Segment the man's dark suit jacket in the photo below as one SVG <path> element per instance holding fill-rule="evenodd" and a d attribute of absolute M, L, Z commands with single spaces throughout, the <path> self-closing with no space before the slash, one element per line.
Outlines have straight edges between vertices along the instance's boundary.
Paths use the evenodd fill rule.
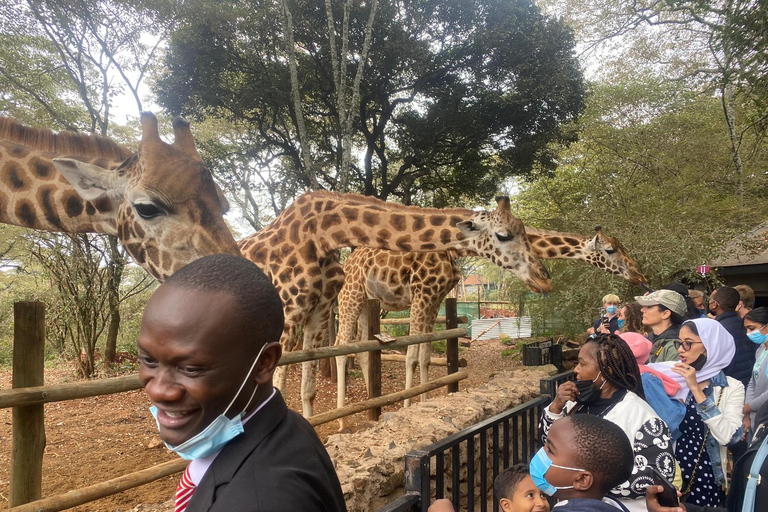
<path fill-rule="evenodd" d="M 746 334 L 746 330 L 741 319 L 735 311 L 731 311 L 720 314 L 715 319 L 733 336 L 736 350 L 735 354 L 731 362 L 724 370 L 725 374 L 742 382 L 746 389 L 752 376 L 752 372 L 755 361 L 756 345 L 750 341 Z"/>
<path fill-rule="evenodd" d="M 187 512 L 302 512 L 346 512 L 346 507 L 340 484 L 329 456 L 314 430 L 304 418 L 288 409 L 280 392 L 276 393 L 263 408 L 244 425 L 244 433 L 236 437 L 223 448 L 205 474 L 188 505 Z"/>

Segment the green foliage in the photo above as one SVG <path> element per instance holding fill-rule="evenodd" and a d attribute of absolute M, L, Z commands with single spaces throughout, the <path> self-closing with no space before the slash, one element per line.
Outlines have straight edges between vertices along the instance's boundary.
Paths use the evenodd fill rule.
<path fill-rule="evenodd" d="M 560 21 L 543 17 L 529 0 L 460 0 L 448 3 L 435 0 L 420 0 L 414 3 L 379 3 L 373 30 L 373 39 L 360 94 L 362 102 L 354 125 L 356 153 L 364 155 L 354 170 L 356 191 L 384 198 L 394 195 L 406 203 L 419 202 L 443 206 L 494 194 L 501 178 L 528 173 L 535 164 L 551 169 L 554 160 L 548 143 L 573 141 L 573 133 L 561 129 L 562 123 L 575 119 L 583 108 L 583 85 L 570 31 Z M 295 137 L 296 121 L 290 94 L 290 77 L 282 37 L 279 5 L 232 0 L 216 4 L 198 3 L 190 7 L 179 30 L 173 33 L 163 75 L 157 82 L 158 99 L 168 110 L 203 116 L 224 117 L 248 125 L 252 138 L 229 140 L 225 147 L 210 148 L 222 163 L 213 165 L 229 174 L 232 169 L 230 155 L 239 154 L 253 166 L 265 168 L 280 159 L 282 174 L 269 177 L 267 184 L 279 197 L 310 185 Z M 290 3 L 295 33 L 302 103 L 314 161 L 323 187 L 334 189 L 340 157 L 340 128 L 336 109 L 325 6 L 317 0 L 298 0 Z M 350 5 L 350 49 L 361 49 L 369 3 Z M 342 3 L 332 2 L 335 20 L 342 19 Z M 357 64 L 345 59 L 350 81 Z M 342 29 L 340 20 L 335 35 L 340 40 Z"/>
<path fill-rule="evenodd" d="M 594 86 L 587 111 L 580 125 L 582 140 L 561 152 L 561 165 L 552 177 L 541 176 L 537 181 L 525 185 L 515 204 L 526 225 L 587 234 L 597 225 L 603 226 L 605 232 L 619 239 L 649 279 L 651 287 L 658 288 L 671 281 L 686 278 L 696 282 L 695 268 L 699 264 L 710 261 L 722 246 L 735 235 L 747 231 L 768 215 L 768 176 L 764 171 L 768 160 L 762 140 L 745 135 L 745 145 L 754 145 L 756 150 L 744 162 L 745 174 L 740 174 L 733 169 L 727 133 L 721 116 L 722 106 L 717 98 L 683 92 L 676 84 L 635 80 Z M 582 262 L 552 261 L 548 264 L 554 288 L 549 299 L 526 300 L 526 309 L 534 318 L 534 330 L 544 318 L 563 320 L 570 335 L 583 331 L 599 313 L 601 296 L 612 291 L 626 301 L 643 291 Z M 512 283 L 509 289 L 510 297 L 526 294 L 521 285 Z"/>

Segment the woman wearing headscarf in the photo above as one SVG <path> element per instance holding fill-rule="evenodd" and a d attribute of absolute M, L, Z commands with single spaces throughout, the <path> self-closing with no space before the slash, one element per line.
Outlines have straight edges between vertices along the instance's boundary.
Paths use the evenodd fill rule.
<path fill-rule="evenodd" d="M 679 426 L 681 434 L 675 448 L 675 455 L 682 471 L 683 485 L 682 490 L 684 502 L 705 506 L 719 506 L 725 497 L 725 467 L 727 462 L 726 445 L 740 441 L 742 430 L 742 409 L 745 393 L 743 383 L 725 375 L 722 371 L 730 362 L 735 352 L 735 346 L 733 338 L 720 323 L 714 320 L 701 318 L 687 321 L 681 326 L 678 347 L 680 361 L 649 364 L 650 369 L 666 373 L 682 385 L 681 391 L 674 397 L 683 401 L 686 407 L 685 416 Z"/>
<path fill-rule="evenodd" d="M 594 338 L 588 340 L 579 351 L 578 364 L 574 370 L 577 382 L 566 382 L 559 386 L 553 402 L 544 409 L 539 426 L 543 445 L 546 440 L 550 427 L 555 421 L 573 414 L 592 414 L 611 421 L 623 429 L 633 447 L 635 458 L 635 466 L 629 480 L 610 491 L 609 496 L 618 500 L 631 512 L 646 511 L 644 496 L 646 487 L 652 483 L 652 467 L 671 481 L 675 475 L 675 466 L 670 433 L 665 423 L 645 400 L 640 372 L 631 349 L 623 339 L 614 334 L 599 334 Z"/>

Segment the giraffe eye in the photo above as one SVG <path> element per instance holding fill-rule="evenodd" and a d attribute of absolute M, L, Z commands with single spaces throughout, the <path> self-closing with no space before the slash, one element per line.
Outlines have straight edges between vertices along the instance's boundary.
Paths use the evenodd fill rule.
<path fill-rule="evenodd" d="M 151 203 L 134 203 L 134 207 L 136 211 L 140 217 L 146 220 L 150 220 L 162 215 L 164 211 L 155 205 Z"/>
<path fill-rule="evenodd" d="M 513 236 L 502 233 L 497 232 L 495 234 L 497 238 L 500 242 L 506 242 L 510 241 L 515 237 Z"/>
<path fill-rule="evenodd" d="M 614 249 L 606 249 L 605 252 L 610 255 L 612 255 L 616 253 L 617 251 Z"/>

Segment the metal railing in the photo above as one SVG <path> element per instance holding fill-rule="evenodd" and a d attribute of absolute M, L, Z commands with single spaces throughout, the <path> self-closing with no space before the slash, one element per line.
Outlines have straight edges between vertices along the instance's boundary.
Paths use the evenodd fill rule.
<path fill-rule="evenodd" d="M 499 510 L 498 503 L 493 498 L 493 481 L 498 474 L 511 465 L 521 462 L 527 463 L 539 447 L 538 422 L 543 409 L 551 400 L 559 384 L 574 378 L 573 371 L 567 371 L 540 381 L 541 395 L 536 398 L 474 425 L 427 447 L 409 452 L 405 458 L 405 494 L 376 512 L 426 511 L 433 500 L 449 496 L 456 510 L 472 512 L 478 509 L 482 512 L 487 512 L 489 508 L 495 512 Z"/>

